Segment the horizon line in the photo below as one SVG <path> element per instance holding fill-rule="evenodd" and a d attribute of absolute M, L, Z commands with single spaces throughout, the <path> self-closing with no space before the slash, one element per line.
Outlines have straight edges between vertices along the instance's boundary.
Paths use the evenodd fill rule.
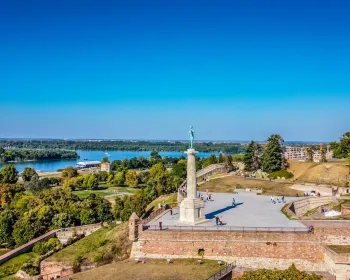
<path fill-rule="evenodd" d="M 48 138 L 40 137 L 36 138 L 26 137 L 0 137 L 0 141 L 3 140 L 35 140 L 33 141 L 41 140 L 48 140 L 71 141 L 133 141 L 164 142 L 188 142 L 188 140 L 186 139 L 134 139 L 112 138 Z M 228 142 L 237 143 L 248 143 L 252 141 L 257 142 L 267 142 L 267 140 L 211 140 L 197 139 L 199 140 L 195 140 L 195 142 L 213 142 L 230 143 Z M 333 142 L 335 141 L 303 140 L 284 140 L 284 142 L 289 142 L 312 143 L 328 143 Z"/>

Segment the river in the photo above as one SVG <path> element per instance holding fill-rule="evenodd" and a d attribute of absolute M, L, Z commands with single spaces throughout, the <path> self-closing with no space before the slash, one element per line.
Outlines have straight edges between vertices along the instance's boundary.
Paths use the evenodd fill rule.
<path fill-rule="evenodd" d="M 80 158 L 76 160 L 60 160 L 42 161 L 20 162 L 12 163 L 16 165 L 16 169 L 21 173 L 25 167 L 30 167 L 36 170 L 40 170 L 42 172 L 54 172 L 58 170 L 58 169 L 62 169 L 68 166 L 75 166 L 76 163 L 80 161 L 84 161 L 84 159 L 88 159 L 89 161 L 96 160 L 101 161 L 103 157 L 107 156 L 108 152 L 110 163 L 114 160 L 122 160 L 126 158 L 130 159 L 130 158 L 142 156 L 148 158 L 150 157 L 150 151 L 107 151 L 94 151 L 78 150 L 77 153 L 79 154 Z M 171 157 L 179 157 L 182 155 L 186 155 L 182 152 L 158 152 L 162 157 L 166 156 Z M 201 152 L 197 154 L 200 157 L 207 157 L 212 153 L 203 153 Z M 5 164 L 0 164 L 0 169 L 7 164 L 11 164 L 7 163 Z M 213 153 L 217 155 L 219 153 Z"/>

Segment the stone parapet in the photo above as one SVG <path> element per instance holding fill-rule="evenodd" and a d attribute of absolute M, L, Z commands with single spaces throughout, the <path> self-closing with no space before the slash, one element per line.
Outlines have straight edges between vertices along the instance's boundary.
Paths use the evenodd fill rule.
<path fill-rule="evenodd" d="M 300 217 L 307 213 L 309 211 L 317 207 L 333 202 L 333 200 L 332 196 L 324 196 L 322 197 L 308 197 L 291 203 L 290 210 Z"/>

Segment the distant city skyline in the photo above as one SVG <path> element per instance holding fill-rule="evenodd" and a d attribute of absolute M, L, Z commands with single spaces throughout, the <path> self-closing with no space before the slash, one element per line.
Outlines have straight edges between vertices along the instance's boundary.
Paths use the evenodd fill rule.
<path fill-rule="evenodd" d="M 186 139 L 189 126 L 193 125 L 198 139 L 209 140 L 264 141 L 273 133 L 279 134 L 287 141 L 329 142 L 336 141 L 349 129 L 350 81 L 350 18 L 348 14 L 350 3 L 346 1 L 239 1 L 150 1 L 33 1 L 3 1 L 0 6 L 0 108 L 2 115 L 0 126 L 0 138 L 107 139 Z"/>

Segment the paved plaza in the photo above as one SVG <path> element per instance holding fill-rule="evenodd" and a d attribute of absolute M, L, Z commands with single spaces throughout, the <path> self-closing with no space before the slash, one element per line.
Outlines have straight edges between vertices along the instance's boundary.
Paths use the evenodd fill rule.
<path fill-rule="evenodd" d="M 306 228 L 303 224 L 297 221 L 289 220 L 281 211 L 281 210 L 285 203 L 279 203 L 273 204 L 271 201 L 270 196 L 257 195 L 254 193 L 241 193 L 237 194 L 223 193 L 212 193 L 212 201 L 205 202 L 204 213 L 207 221 L 196 225 L 196 227 L 201 228 L 208 226 L 216 226 L 215 217 L 217 215 L 223 218 L 224 225 L 218 227 L 268 227 L 275 228 L 280 227 L 293 229 L 294 228 Z M 169 226 L 184 226 L 186 225 L 179 222 L 179 208 L 173 208 L 173 215 L 168 212 L 157 220 L 150 224 L 151 226 L 158 226 L 160 221 L 161 221 L 164 227 Z M 300 199 L 301 198 L 296 198 L 286 197 L 285 200 L 286 203 Z M 235 208 L 232 206 L 232 198 L 235 198 L 236 204 Z"/>

